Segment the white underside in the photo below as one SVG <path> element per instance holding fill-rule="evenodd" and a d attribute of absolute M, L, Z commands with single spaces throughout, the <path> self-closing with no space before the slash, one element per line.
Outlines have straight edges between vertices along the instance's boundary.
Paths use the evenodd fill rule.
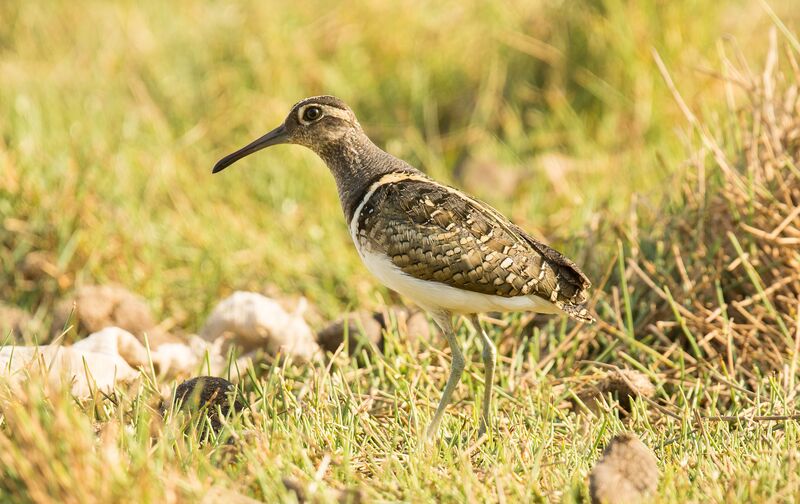
<path fill-rule="evenodd" d="M 424 309 L 430 311 L 445 310 L 459 314 L 466 314 L 492 312 L 523 311 L 542 313 L 559 313 L 561 312 L 552 302 L 537 296 L 527 296 L 505 297 L 469 291 L 449 286 L 440 282 L 421 280 L 402 272 L 386 255 L 372 252 L 361 247 L 357 230 L 357 225 L 361 211 L 379 185 L 393 181 L 416 178 L 407 174 L 388 174 L 372 185 L 356 209 L 349 225 L 352 239 L 366 268 L 389 288 L 410 299 Z"/>
<path fill-rule="evenodd" d="M 413 277 L 403 272 L 384 255 L 359 250 L 362 259 L 368 270 L 389 288 L 410 299 L 428 311 L 444 310 L 461 314 L 492 312 L 523 311 L 542 313 L 559 313 L 560 311 L 554 304 L 537 296 L 527 296 L 505 297 L 481 293 L 455 288 L 439 282 L 422 280 Z"/>

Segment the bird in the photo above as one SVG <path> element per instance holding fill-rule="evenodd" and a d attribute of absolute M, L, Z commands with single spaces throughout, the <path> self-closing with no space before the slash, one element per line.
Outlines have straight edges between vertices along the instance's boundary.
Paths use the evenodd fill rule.
<path fill-rule="evenodd" d="M 465 360 L 454 330 L 453 316 L 467 316 L 482 342 L 482 358 L 484 365 L 484 390 L 478 437 L 491 430 L 491 404 L 497 350 L 478 318 L 479 314 L 489 312 L 529 312 L 553 314 L 563 313 L 580 322 L 591 323 L 594 319 L 586 305 L 591 282 L 573 261 L 531 236 L 492 207 L 455 188 L 438 182 L 410 164 L 384 151 L 370 140 L 350 107 L 333 95 L 304 98 L 293 106 L 282 124 L 259 138 L 219 160 L 211 171 L 217 173 L 244 157 L 271 146 L 291 143 L 309 148 L 326 163 L 334 178 L 342 208 L 353 242 L 364 265 L 384 285 L 411 300 L 427 312 L 440 329 L 450 347 L 452 364 L 441 398 L 426 431 L 427 439 L 436 438 L 445 411 L 465 369 Z"/>

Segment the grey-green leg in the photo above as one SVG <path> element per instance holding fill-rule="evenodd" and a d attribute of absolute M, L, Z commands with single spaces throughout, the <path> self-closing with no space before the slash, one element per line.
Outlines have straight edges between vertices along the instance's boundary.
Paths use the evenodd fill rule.
<path fill-rule="evenodd" d="M 477 315 L 472 315 L 470 318 L 475 330 L 480 333 L 483 347 L 482 352 L 482 356 L 485 368 L 485 383 L 481 421 L 479 431 L 479 437 L 486 433 L 491 426 L 491 403 L 493 388 L 493 380 L 496 363 L 496 348 L 494 344 L 480 325 Z"/>
<path fill-rule="evenodd" d="M 427 437 L 430 439 L 436 435 L 444 412 L 451 399 L 452 393 L 459 382 L 465 366 L 465 361 L 461 350 L 456 339 L 452 324 L 451 315 L 449 312 L 432 312 L 432 317 L 442 331 L 449 344 L 452 355 L 452 364 L 451 369 L 443 394 L 433 418 L 427 430 Z"/>

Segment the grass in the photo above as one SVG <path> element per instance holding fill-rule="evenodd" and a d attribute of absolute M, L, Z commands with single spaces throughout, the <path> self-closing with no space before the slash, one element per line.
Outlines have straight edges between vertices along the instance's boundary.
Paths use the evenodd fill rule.
<path fill-rule="evenodd" d="M 46 395 L 36 377 L 21 390 L 0 390 L 0 498 L 18 502 L 196 501 L 221 488 L 269 502 L 295 499 L 282 480 L 291 478 L 320 502 L 338 500 L 334 489 L 360 491 L 366 501 L 580 501 L 587 497 L 586 475 L 613 433 L 632 429 L 655 451 L 662 471 L 657 501 L 792 501 L 798 493 L 796 420 L 799 258 L 793 244 L 796 217 L 773 237 L 771 233 L 791 210 L 800 162 L 793 121 L 799 109 L 772 118 L 796 85 L 796 15 L 790 2 L 739 2 L 727 5 L 705 0 L 662 2 L 455 2 L 387 3 L 374 0 L 331 8 L 315 0 L 293 4 L 200 2 L 3 2 L 0 9 L 0 215 L 0 299 L 30 311 L 47 324 L 55 301 L 80 284 L 117 282 L 143 295 L 174 333 L 197 332 L 217 300 L 235 289 L 262 291 L 268 287 L 309 298 L 323 319 L 335 319 L 345 310 L 399 301 L 369 277 L 351 246 L 330 176 L 322 163 L 300 148 L 278 148 L 211 178 L 213 161 L 279 123 L 294 100 L 326 91 L 346 99 L 376 142 L 446 182 L 463 186 L 462 169 L 477 160 L 526 175 L 510 195 L 479 184 L 469 189 L 576 259 L 595 282 L 598 325 L 579 328 L 563 320 L 509 315 L 491 327 L 501 352 L 496 436 L 479 443 L 476 436 L 482 376 L 477 343 L 464 326 L 459 329 L 472 360 L 444 422 L 443 441 L 429 447 L 419 441 L 443 386 L 450 359 L 440 338 L 413 343 L 393 329 L 382 354 L 353 359 L 338 354 L 328 366 L 267 363 L 241 381 L 251 412 L 231 420 L 221 437 L 200 445 L 177 418 L 162 424 L 153 411 L 166 384 L 151 381 L 79 402 L 61 390 Z M 573 413 L 575 398 L 610 366 L 637 368 L 655 384 L 655 396 L 636 400 L 629 414 L 610 397 L 595 414 Z M 31 275 L 25 263 L 34 251 L 52 266 L 45 275 Z M 665 79 L 652 53 L 656 52 L 673 80 Z M 765 35 L 778 18 L 778 39 Z"/>

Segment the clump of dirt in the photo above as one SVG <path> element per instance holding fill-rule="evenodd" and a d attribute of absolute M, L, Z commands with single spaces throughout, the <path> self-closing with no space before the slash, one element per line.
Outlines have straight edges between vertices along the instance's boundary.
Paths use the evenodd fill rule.
<path fill-rule="evenodd" d="M 259 504 L 263 501 L 256 500 L 233 490 L 224 487 L 220 485 L 214 485 L 205 491 L 199 504 L 216 504 L 222 502 L 229 504 Z"/>
<path fill-rule="evenodd" d="M 141 338 L 146 331 L 149 337 L 155 334 L 156 323 L 151 311 L 144 299 L 122 287 L 114 285 L 97 286 L 91 285 L 82 287 L 76 290 L 73 296 L 61 300 L 56 306 L 54 319 L 51 331 L 51 336 L 58 336 L 68 325 L 72 319 L 75 323 L 78 334 L 87 334 L 97 332 L 107 327 L 119 327 Z"/>
<path fill-rule="evenodd" d="M 323 491 L 319 490 L 313 482 L 309 484 L 304 484 L 295 478 L 285 477 L 281 480 L 288 491 L 294 493 L 298 503 L 302 504 L 309 503 L 333 502 L 341 504 L 359 504 L 363 502 L 365 498 L 362 491 L 356 488 L 352 489 L 327 489 Z"/>
<path fill-rule="evenodd" d="M 222 428 L 222 419 L 233 413 L 241 412 L 244 405 L 238 396 L 237 389 L 234 384 L 222 378 L 210 376 L 200 376 L 182 382 L 176 389 L 174 397 L 174 408 L 191 413 L 202 413 L 207 415 L 214 433 L 218 434 Z M 165 415 L 169 406 L 167 402 L 163 401 L 160 408 L 161 414 Z"/>
<path fill-rule="evenodd" d="M 317 335 L 317 340 L 322 348 L 329 352 L 335 352 L 347 337 L 347 348 L 350 355 L 356 354 L 364 348 L 374 347 L 382 352 L 384 349 L 383 332 L 392 325 L 392 320 L 396 321 L 399 332 L 412 340 L 419 338 L 428 338 L 430 334 L 430 327 L 424 313 L 420 311 L 414 311 L 401 307 L 390 307 L 385 310 L 373 312 L 362 310 L 350 313 L 319 331 Z"/>
<path fill-rule="evenodd" d="M 146 334 L 150 348 L 155 349 L 166 343 L 184 343 L 184 338 L 169 333 L 158 326 L 148 305 L 143 298 L 120 286 L 114 285 L 95 286 L 91 285 L 79 288 L 70 296 L 57 303 L 50 334 L 52 338 L 61 334 L 65 328 L 72 326 L 73 332 L 81 336 L 97 332 L 110 327 L 118 327 L 131 333 L 144 344 Z"/>
<path fill-rule="evenodd" d="M 25 255 L 20 268 L 24 278 L 31 281 L 40 281 L 47 278 L 53 278 L 58 279 L 61 273 L 52 254 L 48 252 L 40 251 L 32 251 Z"/>
<path fill-rule="evenodd" d="M 614 369 L 601 375 L 591 382 L 583 390 L 579 391 L 577 395 L 580 400 L 590 411 L 595 412 L 599 410 L 601 398 L 611 394 L 625 412 L 630 413 L 632 409 L 634 400 L 639 397 L 652 398 L 655 393 L 655 387 L 646 374 L 630 369 Z"/>
<path fill-rule="evenodd" d="M 377 348 L 382 348 L 382 332 L 385 328 L 383 317 L 380 313 L 375 313 L 365 310 L 359 310 L 348 314 L 319 331 L 317 335 L 317 341 L 323 349 L 329 352 L 335 352 L 347 337 L 347 349 L 352 356 L 363 348 L 373 346 Z"/>
<path fill-rule="evenodd" d="M 32 339 L 36 337 L 40 337 L 41 325 L 27 312 L 16 306 L 0 303 L 0 342 L 15 343 L 20 343 L 27 339 Z"/>
<path fill-rule="evenodd" d="M 632 433 L 624 433 L 614 437 L 605 448 L 602 458 L 598 461 L 590 474 L 590 493 L 593 504 L 629 504 L 646 501 L 655 491 L 658 485 L 659 476 L 656 457 L 651 450 Z"/>

